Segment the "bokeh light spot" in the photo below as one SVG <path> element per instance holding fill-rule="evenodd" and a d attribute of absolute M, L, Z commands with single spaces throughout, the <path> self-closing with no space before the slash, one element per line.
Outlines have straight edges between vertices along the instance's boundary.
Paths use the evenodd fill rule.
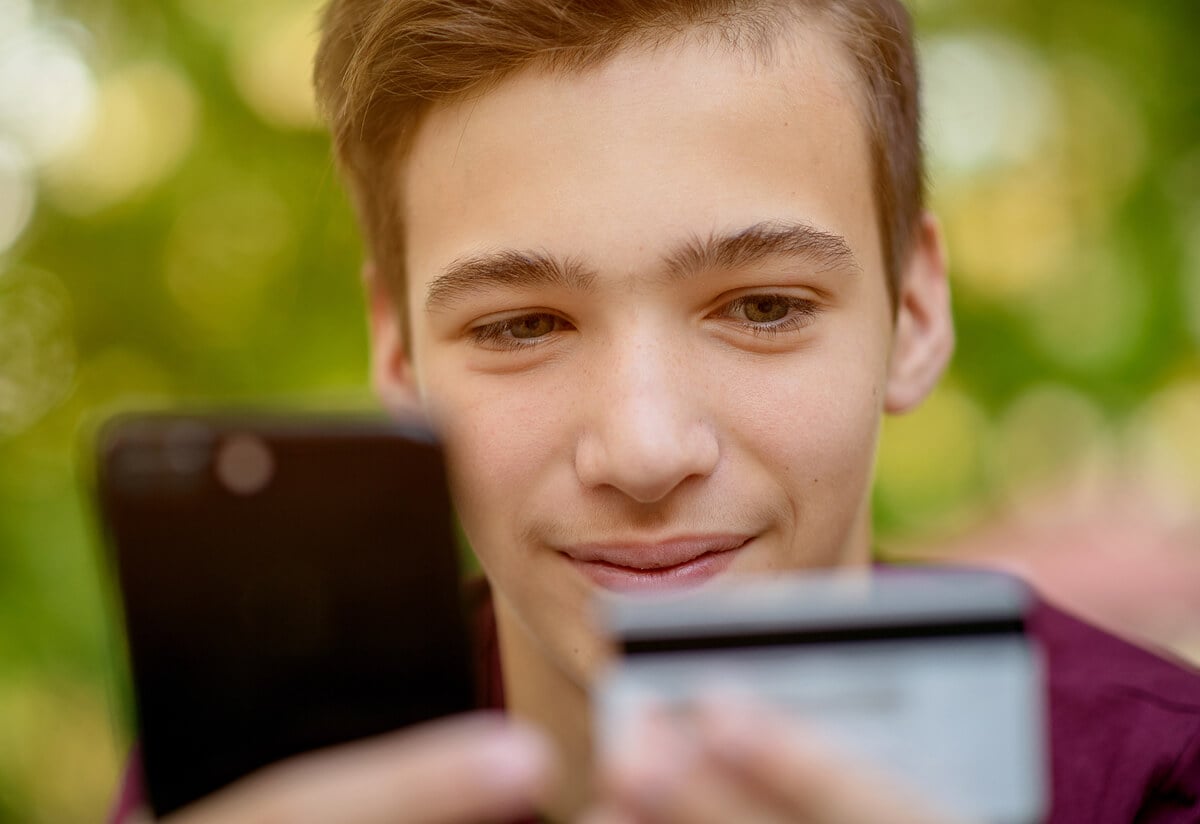
<path fill-rule="evenodd" d="M 185 77 L 171 65 L 153 61 L 130 65 L 104 78 L 100 88 L 96 121 L 83 144 L 48 168 L 48 175 L 56 204 L 66 212 L 85 214 L 108 207 L 162 182 L 175 170 L 186 155 L 194 140 L 198 110 L 193 90 Z"/>
<path fill-rule="evenodd" d="M 176 4 L 193 21 L 203 26 L 224 39 L 244 22 L 247 17 L 268 11 L 277 12 L 295 4 L 296 0 L 257 0 L 253 3 L 248 3 L 243 0 L 176 0 Z"/>
<path fill-rule="evenodd" d="M 987 438 L 988 427 L 986 417 L 976 402 L 958 389 L 944 383 L 916 411 L 904 416 L 886 418 L 883 427 L 877 471 L 878 493 L 905 519 L 919 525 L 933 513 L 950 513 L 977 494 L 983 471 L 982 445 Z"/>
<path fill-rule="evenodd" d="M 47 272 L 25 267 L 14 267 L 0 273 L 0 438 L 14 435 L 29 427 L 68 396 L 72 387 L 76 361 L 68 292 L 58 278 Z"/>
<path fill-rule="evenodd" d="M 1144 102 L 1131 91 L 1123 76 L 1111 66 L 1091 59 L 1073 57 L 1064 61 L 1059 70 L 1059 84 L 1066 128 L 1060 131 L 1053 152 L 1054 158 L 1066 171 L 1074 206 L 1091 219 L 1107 220 L 1109 212 L 1144 170 L 1146 158 L 1146 138 L 1143 112 Z"/>
<path fill-rule="evenodd" d="M 944 218 L 956 280 L 980 295 L 1017 304 L 1043 291 L 1049 282 L 1072 276 L 1083 259 L 1104 258 L 1116 210 L 1129 187 L 1145 167 L 1145 138 L 1135 103 L 1118 73 L 1079 57 L 1064 58 L 1057 64 L 1042 65 L 1008 46 L 991 51 L 1007 57 L 996 62 L 997 82 L 1006 88 L 1011 103 L 991 102 L 970 74 L 972 61 L 989 60 L 987 47 L 977 56 L 964 56 L 961 42 L 933 46 L 935 78 L 930 93 L 930 141 L 935 205 Z M 972 104 L 955 100 L 959 83 L 980 97 L 987 116 L 972 116 Z M 1040 127 L 999 124 L 1011 116 L 1022 124 L 1031 112 L 1044 111 L 1047 117 Z M 980 122 L 999 128 L 998 135 L 972 134 L 972 125 Z M 939 137 L 938 117 L 951 126 L 950 135 Z M 953 67 L 965 59 L 967 75 L 954 76 Z M 944 76 L 949 89 L 938 94 L 936 76 Z M 1017 89 L 1031 93 L 1027 111 L 1015 111 L 1026 105 Z M 940 105 L 948 108 L 945 115 L 936 114 Z M 960 138 L 966 149 L 955 148 Z M 1006 139 L 1005 130 L 1017 129 Z"/>
<path fill-rule="evenodd" d="M 75 683 L 55 676 L 35 678 L 11 674 L 0 682 L 0 726 L 6 733 L 0 737 L 0 775 L 17 777 L 30 809 L 38 812 L 37 817 L 17 820 L 41 822 L 73 822 L 94 819 L 97 811 L 88 801 L 110 794 L 119 775 L 121 755 L 114 740 L 110 708 L 103 695 L 88 684 Z"/>
<path fill-rule="evenodd" d="M 310 70 L 318 44 L 316 8 L 309 3 L 286 12 L 258 16 L 247 22 L 235 38 L 231 54 L 231 70 L 236 86 L 246 102 L 263 120 L 277 127 L 300 129 L 314 129 L 320 125 L 310 78 Z"/>
<path fill-rule="evenodd" d="M 1008 408 L 999 423 L 999 433 L 991 442 L 994 453 L 989 463 L 996 475 L 996 485 L 1014 500 L 1032 498 L 1062 483 L 1065 478 L 1074 478 L 1108 464 L 1113 441 L 1100 408 L 1088 397 L 1068 387 L 1056 384 L 1043 384 L 1026 391 Z"/>
<path fill-rule="evenodd" d="M 0 41 L 7 37 L 20 31 L 28 26 L 32 20 L 32 0 L 0 0 Z"/>
<path fill-rule="evenodd" d="M 1066 271 L 1045 283 L 1041 289 L 1032 294 L 1024 305 L 1031 332 L 1043 351 L 1058 363 L 1074 368 L 1097 370 L 1117 365 L 1133 352 L 1136 341 L 1144 329 L 1147 316 L 1147 298 L 1143 279 L 1139 278 L 1135 261 L 1123 259 L 1098 244 L 1090 253 L 1073 260 Z"/>
<path fill-rule="evenodd" d="M 1200 203 L 1195 203 L 1180 217 L 1184 250 L 1184 259 L 1181 274 L 1188 328 L 1194 344 L 1200 350 Z"/>
<path fill-rule="evenodd" d="M 1015 301 L 1023 300 L 1064 269 L 1076 254 L 1079 233 L 1078 216 L 1071 208 L 1061 170 L 1055 164 L 1043 161 L 1021 171 L 941 193 L 937 209 L 945 216 L 945 226 L 954 278 L 977 293 L 994 298 Z"/>
<path fill-rule="evenodd" d="M 36 199 L 36 189 L 30 165 L 22 150 L 0 139 L 0 255 L 6 252 L 19 238 L 31 220 Z"/>
<path fill-rule="evenodd" d="M 1015 42 L 994 35 L 940 35 L 923 43 L 927 137 L 931 167 L 935 170 L 935 178 L 975 175 L 981 171 L 1020 163 L 1041 149 L 1055 128 L 1058 106 L 1049 76 L 1037 55 Z"/>
<path fill-rule="evenodd" d="M 12 25 L 7 34 L 0 28 L 0 133 L 18 142 L 32 159 L 39 164 L 53 159 L 76 144 L 91 122 L 95 103 L 95 85 L 90 71 L 69 35 L 75 30 L 64 24 L 58 26 Z"/>
<path fill-rule="evenodd" d="M 1146 482 L 1156 487 L 1161 497 L 1184 495 L 1186 500 L 1172 502 L 1193 513 L 1200 511 L 1200 377 L 1175 381 L 1152 396 L 1131 421 L 1129 439 L 1135 461 L 1146 473 Z"/>

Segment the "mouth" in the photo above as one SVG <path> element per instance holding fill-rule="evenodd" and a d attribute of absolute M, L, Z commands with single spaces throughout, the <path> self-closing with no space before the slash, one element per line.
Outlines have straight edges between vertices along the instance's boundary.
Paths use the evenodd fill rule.
<path fill-rule="evenodd" d="M 568 548 L 563 553 L 578 570 L 594 584 L 614 592 L 654 592 L 697 587 L 722 573 L 752 537 L 744 535 L 713 535 L 688 537 L 656 542 L 620 542 L 583 544 Z"/>

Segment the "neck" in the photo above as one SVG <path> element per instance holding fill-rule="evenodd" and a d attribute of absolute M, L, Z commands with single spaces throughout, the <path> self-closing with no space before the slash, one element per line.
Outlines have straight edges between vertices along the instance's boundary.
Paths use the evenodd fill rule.
<path fill-rule="evenodd" d="M 495 603 L 506 707 L 510 714 L 535 726 L 550 738 L 557 750 L 559 766 L 553 785 L 542 812 L 550 821 L 561 822 L 576 819 L 590 802 L 593 792 L 591 780 L 593 764 L 590 706 L 586 689 L 551 662 L 501 597 Z"/>

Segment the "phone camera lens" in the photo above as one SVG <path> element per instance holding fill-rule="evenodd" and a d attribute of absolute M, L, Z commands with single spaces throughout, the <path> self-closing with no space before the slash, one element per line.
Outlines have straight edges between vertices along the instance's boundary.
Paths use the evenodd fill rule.
<path fill-rule="evenodd" d="M 251 495 L 259 492 L 269 484 L 274 473 L 275 465 L 273 455 L 268 447 L 260 438 L 250 435 L 236 435 L 228 439 L 220 446 L 216 458 L 215 471 L 220 482 L 230 491 L 240 495 Z"/>

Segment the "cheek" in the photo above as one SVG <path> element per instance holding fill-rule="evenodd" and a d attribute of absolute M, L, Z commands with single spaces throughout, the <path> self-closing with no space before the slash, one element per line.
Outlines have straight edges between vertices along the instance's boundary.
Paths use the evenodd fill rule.
<path fill-rule="evenodd" d="M 791 489 L 803 489 L 805 498 L 822 491 L 826 495 L 852 496 L 856 500 L 864 492 L 874 457 L 878 419 L 870 410 L 872 402 L 852 403 L 849 394 L 837 395 L 833 389 L 811 390 L 789 400 L 787 416 L 759 417 L 747 431 L 756 442 L 763 459 L 775 469 L 780 481 Z M 857 388 L 860 402 L 871 397 L 871 388 Z"/>
<path fill-rule="evenodd" d="M 458 512 L 469 535 L 477 541 L 485 535 L 489 541 L 509 541 L 521 520 L 520 513 L 545 485 L 547 474 L 566 445 L 561 423 L 567 418 L 556 402 L 556 393 L 547 392 L 541 382 L 534 385 L 513 376 L 463 378 L 461 372 L 435 366 L 430 375 L 459 375 L 457 380 L 432 380 L 428 385 L 428 402 L 446 444 L 448 464 Z M 486 554 L 488 546 L 476 545 L 477 550 Z"/>
<path fill-rule="evenodd" d="M 571 411 L 565 401 L 566 391 L 548 391 L 545 376 L 470 376 L 444 368 L 431 374 L 457 374 L 457 379 L 429 385 L 428 397 L 445 441 L 452 488 L 460 521 L 496 596 L 498 606 L 517 636 L 532 639 L 579 684 L 586 684 L 593 667 L 606 656 L 606 650 L 583 610 L 590 595 L 581 582 L 564 581 L 556 558 L 529 543 L 524 532 L 537 512 L 559 502 L 562 512 L 572 511 L 570 492 L 576 488 L 569 474 L 572 440 L 570 427 Z M 563 381 L 551 381 L 552 387 L 562 387 Z"/>
<path fill-rule="evenodd" d="M 726 426 L 728 436 L 739 451 L 750 452 L 790 502 L 796 522 L 847 522 L 867 495 L 873 466 L 886 369 L 886 355 L 878 342 L 862 347 L 860 341 L 839 349 L 832 341 L 821 351 L 804 352 L 786 367 L 741 376 L 725 383 L 725 407 L 739 410 Z"/>

